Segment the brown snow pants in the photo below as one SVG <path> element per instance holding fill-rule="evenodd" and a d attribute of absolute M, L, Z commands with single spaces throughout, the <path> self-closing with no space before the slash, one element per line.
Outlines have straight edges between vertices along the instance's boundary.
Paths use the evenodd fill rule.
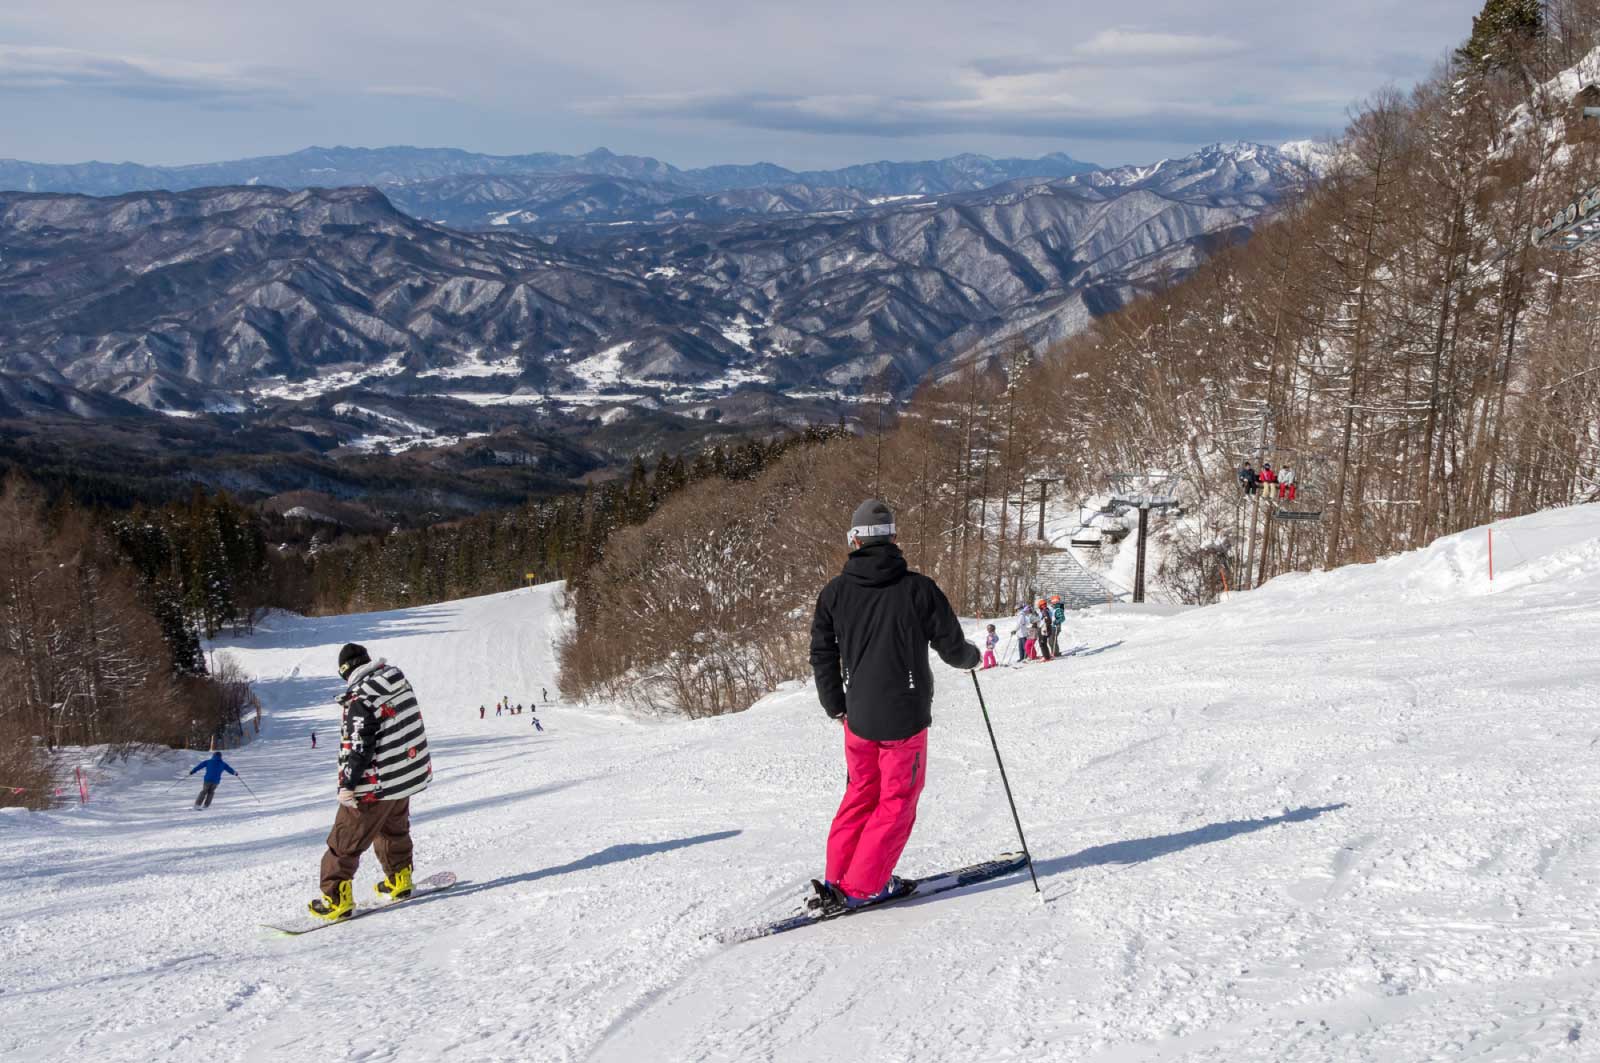
<path fill-rule="evenodd" d="M 409 797 L 400 799 L 361 804 L 356 812 L 340 804 L 327 841 L 327 850 L 322 858 L 320 870 L 322 892 L 327 896 L 337 897 L 339 883 L 353 879 L 362 854 L 373 846 L 387 878 L 412 865 L 413 849 L 409 826 Z"/>

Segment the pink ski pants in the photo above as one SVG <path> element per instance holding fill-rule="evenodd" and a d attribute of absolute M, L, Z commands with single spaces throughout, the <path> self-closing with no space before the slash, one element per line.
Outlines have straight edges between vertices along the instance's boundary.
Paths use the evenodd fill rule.
<path fill-rule="evenodd" d="M 926 775 L 927 729 L 904 740 L 877 742 L 857 737 L 845 724 L 845 751 L 848 773 L 847 788 L 830 830 L 827 849 L 826 878 L 852 897 L 868 897 L 886 886 L 914 827 L 917 805 Z"/>

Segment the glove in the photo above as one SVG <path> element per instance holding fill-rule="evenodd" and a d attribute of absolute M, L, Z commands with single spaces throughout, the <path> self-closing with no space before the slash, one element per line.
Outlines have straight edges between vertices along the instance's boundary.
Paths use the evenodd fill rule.
<path fill-rule="evenodd" d="M 963 662 L 956 666 L 962 670 L 974 670 L 982 663 L 982 655 L 975 644 L 967 642 L 965 646 L 965 652 Z"/>
<path fill-rule="evenodd" d="M 340 805 L 353 811 L 358 811 L 358 800 L 356 794 L 351 790 L 342 788 L 337 791 L 337 800 Z"/>

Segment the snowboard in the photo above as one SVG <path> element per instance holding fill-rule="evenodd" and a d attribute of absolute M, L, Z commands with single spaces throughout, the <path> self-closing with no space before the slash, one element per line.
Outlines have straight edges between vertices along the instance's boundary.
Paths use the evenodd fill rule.
<path fill-rule="evenodd" d="M 765 924 L 719 932 L 715 937 L 724 944 L 733 944 L 782 933 L 834 919 L 865 913 L 911 899 L 926 897 L 997 878 L 1024 868 L 1027 862 L 1025 855 L 1018 851 L 962 868 L 912 880 L 910 889 L 879 902 L 852 909 L 808 910 Z"/>
<path fill-rule="evenodd" d="M 407 904 L 422 897 L 447 890 L 457 884 L 457 876 L 454 872 L 444 871 L 414 881 L 411 895 L 404 900 L 359 903 L 351 915 L 345 919 L 330 921 L 308 915 L 293 925 L 262 924 L 262 930 L 281 936 L 297 936 L 332 927 L 347 924 L 373 912 Z"/>

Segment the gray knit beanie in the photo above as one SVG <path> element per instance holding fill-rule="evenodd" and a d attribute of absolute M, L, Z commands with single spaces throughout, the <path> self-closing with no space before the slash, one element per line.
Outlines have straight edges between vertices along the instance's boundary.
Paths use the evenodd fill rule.
<path fill-rule="evenodd" d="M 848 538 L 857 540 L 861 546 L 873 545 L 888 542 L 896 533 L 893 514 L 885 504 L 875 499 L 869 499 L 858 506 L 852 517 L 852 525 Z"/>

